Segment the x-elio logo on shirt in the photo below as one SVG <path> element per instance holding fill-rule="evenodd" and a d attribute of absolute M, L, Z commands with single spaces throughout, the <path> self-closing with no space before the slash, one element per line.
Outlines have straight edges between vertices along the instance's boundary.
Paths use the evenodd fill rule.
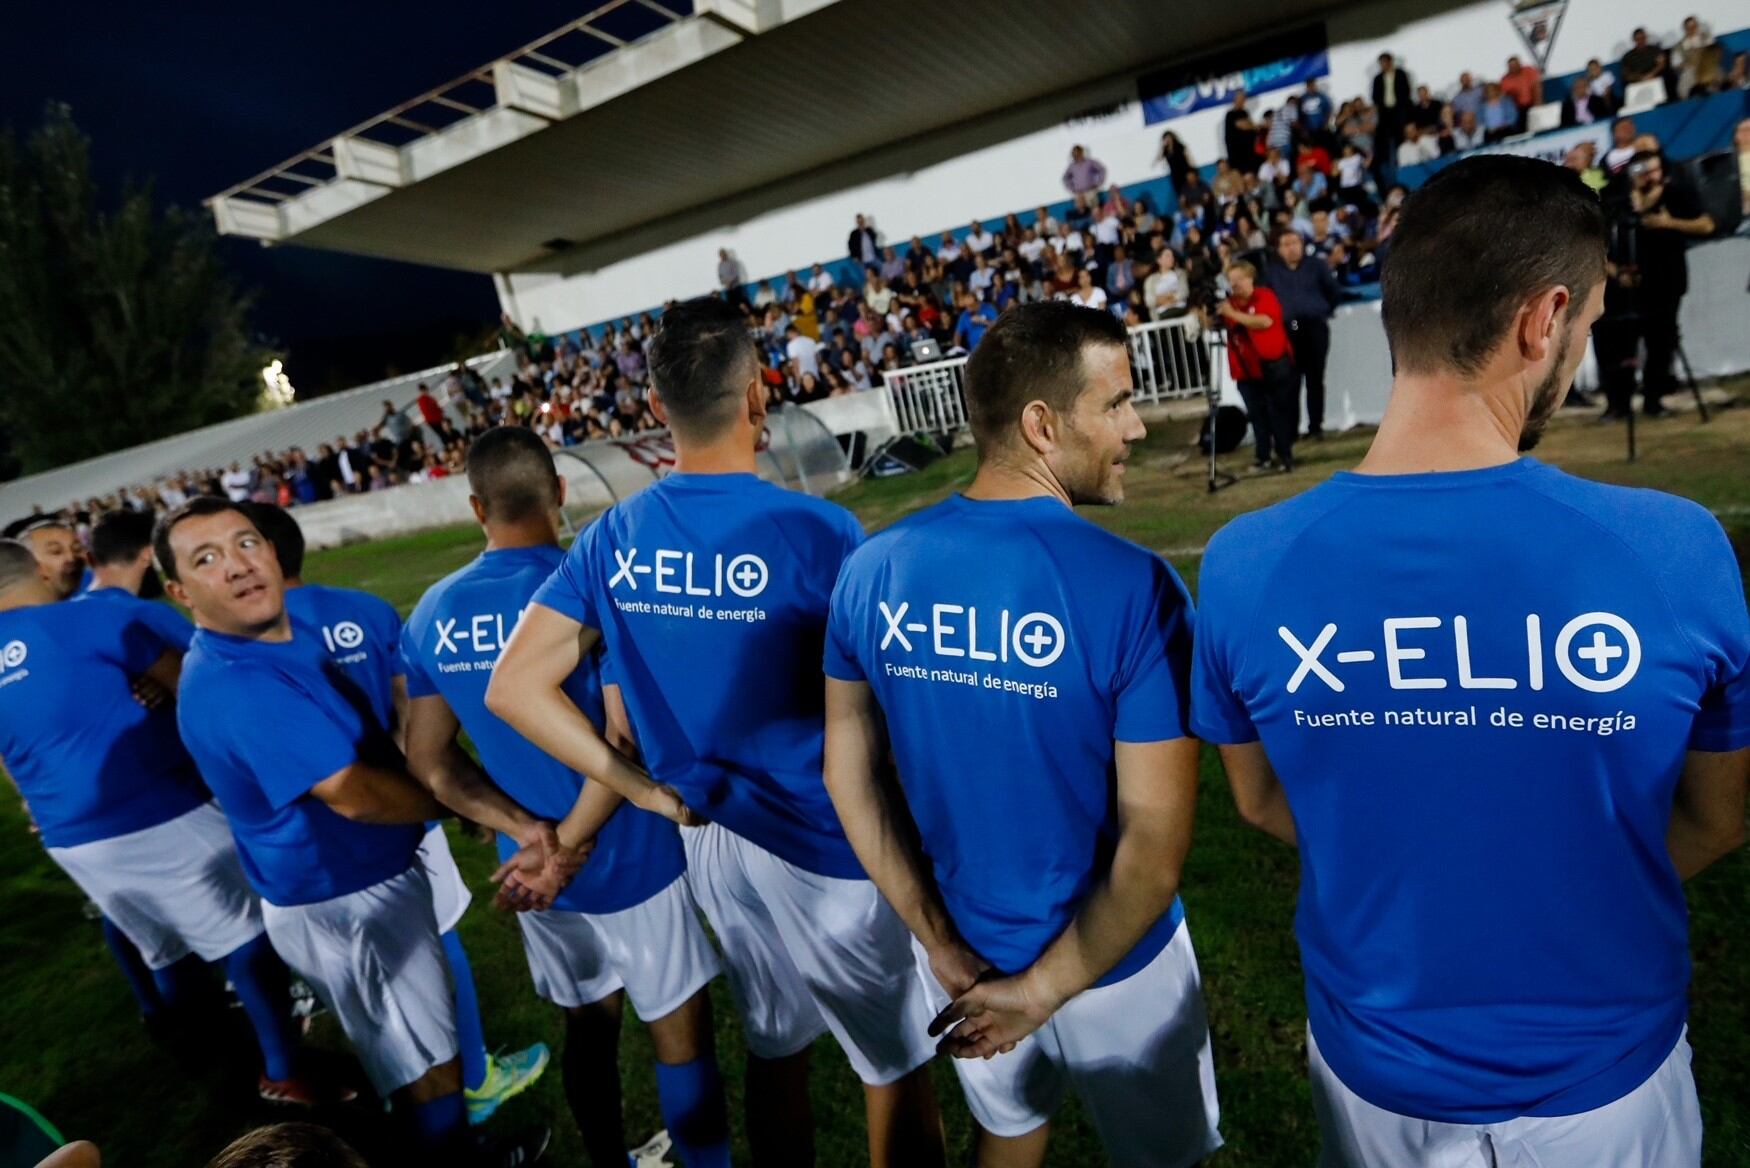
<path fill-rule="evenodd" d="M 744 598 L 752 598 L 762 594 L 771 579 L 767 562 L 757 554 L 745 553 L 729 556 L 721 552 L 712 554 L 708 559 L 689 550 L 657 549 L 651 563 L 639 562 L 639 548 L 633 547 L 624 551 L 612 548 L 617 567 L 608 584 L 610 591 L 624 583 L 629 591 L 639 591 L 639 578 L 649 576 L 656 593 L 720 597 L 727 593 Z"/>
<path fill-rule="evenodd" d="M 1574 616 L 1556 634 L 1551 656 L 1560 674 L 1574 687 L 1594 693 L 1609 693 L 1625 686 L 1637 675 L 1643 657 L 1638 633 L 1627 620 L 1610 612 L 1595 611 Z M 1387 617 L 1380 626 L 1389 685 L 1395 690 L 1446 689 L 1450 679 L 1437 675 L 1411 676 L 1405 669 L 1406 663 L 1427 660 L 1432 646 L 1446 642 L 1434 632 L 1445 624 L 1439 616 Z M 1345 683 L 1323 657 L 1339 634 L 1338 624 L 1329 622 L 1306 644 L 1285 624 L 1276 631 L 1299 661 L 1287 684 L 1287 693 L 1295 694 L 1308 679 L 1315 676 L 1335 692 L 1344 692 Z M 1456 660 L 1456 686 L 1469 690 L 1512 690 L 1521 686 L 1519 676 L 1481 676 L 1471 650 L 1469 622 L 1465 616 L 1453 616 L 1450 638 Z M 1523 667 L 1525 685 L 1534 692 L 1545 689 L 1546 653 L 1540 614 L 1528 614 L 1524 619 L 1524 654 L 1513 653 L 1510 664 Z M 1332 655 L 1337 666 L 1375 662 L 1380 655 L 1370 648 L 1338 650 Z M 1412 644 L 1411 636 L 1425 629 L 1436 638 Z"/>
<path fill-rule="evenodd" d="M 911 603 L 901 601 L 895 609 L 883 600 L 877 605 L 885 626 L 879 649 L 884 651 L 896 643 L 907 652 L 915 651 L 911 638 L 914 634 L 936 655 L 1006 663 L 1011 657 L 1031 667 L 1043 668 L 1058 660 L 1067 645 L 1063 624 L 1052 614 L 1034 611 L 1015 618 L 1007 608 L 998 611 L 993 637 L 988 608 L 985 618 L 982 647 L 978 606 L 936 603 L 930 606 L 930 621 L 906 620 Z"/>

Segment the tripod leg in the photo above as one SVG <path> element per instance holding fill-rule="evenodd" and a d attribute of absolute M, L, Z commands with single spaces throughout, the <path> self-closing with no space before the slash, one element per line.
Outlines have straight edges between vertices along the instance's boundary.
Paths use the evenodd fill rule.
<path fill-rule="evenodd" d="M 1701 393 L 1686 353 L 1680 341 L 1673 347 L 1677 358 L 1681 364 L 1686 382 L 1695 400 L 1701 421 L 1705 424 L 1711 420 L 1710 413 Z"/>

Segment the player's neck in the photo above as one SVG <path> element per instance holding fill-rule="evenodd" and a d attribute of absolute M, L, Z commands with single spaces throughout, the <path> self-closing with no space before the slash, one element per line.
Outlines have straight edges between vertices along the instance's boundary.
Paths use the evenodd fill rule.
<path fill-rule="evenodd" d="M 1395 380 L 1384 417 L 1366 456 L 1354 470 L 1361 474 L 1388 475 L 1472 470 L 1508 464 L 1519 459 L 1518 441 L 1524 425 L 1523 407 L 1510 404 L 1524 400 L 1517 387 L 1497 381 L 1468 381 L 1445 375 L 1399 375 Z"/>
<path fill-rule="evenodd" d="M 110 589 L 120 589 L 138 597 L 144 575 L 144 570 L 137 571 L 126 567 L 104 566 L 93 566 L 91 591 Z"/>
<path fill-rule="evenodd" d="M 289 590 L 303 586 L 304 582 L 300 576 L 292 576 L 283 579 L 283 585 L 284 589 Z"/>
<path fill-rule="evenodd" d="M 1066 506 L 1073 506 L 1072 500 L 1050 468 L 1040 460 L 1016 466 L 1000 460 L 990 460 L 980 464 L 973 481 L 962 493 L 965 498 L 976 501 L 1010 501 L 1043 497 L 1056 498 Z"/>
<path fill-rule="evenodd" d="M 558 531 L 550 519 L 541 518 L 522 522 L 493 523 L 485 525 L 488 552 L 554 546 L 558 546 Z"/>
<path fill-rule="evenodd" d="M 687 474 L 714 475 L 745 473 L 758 473 L 753 438 L 738 431 L 718 440 L 704 443 L 696 443 L 675 439 L 676 456 L 675 471 Z"/>
<path fill-rule="evenodd" d="M 51 589 L 39 582 L 27 582 L 26 582 L 0 592 L 0 612 L 46 605 L 54 603 L 57 598 Z"/>

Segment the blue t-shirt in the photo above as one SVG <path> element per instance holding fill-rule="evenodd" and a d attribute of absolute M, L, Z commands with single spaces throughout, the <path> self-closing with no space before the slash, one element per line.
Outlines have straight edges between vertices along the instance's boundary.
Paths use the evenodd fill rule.
<path fill-rule="evenodd" d="M 168 705 L 149 711 L 134 700 L 130 683 L 167 652 L 182 648 L 135 607 L 171 610 L 148 602 L 114 603 L 95 600 L 49 604 L 0 612 L 0 759 L 24 796 L 46 847 L 70 847 L 131 833 L 171 820 L 197 807 L 209 797 L 178 734 L 174 712 Z"/>
<path fill-rule="evenodd" d="M 847 563 L 833 597 L 824 672 L 843 681 L 867 680 L 883 710 L 901 784 L 950 915 L 969 944 L 1006 974 L 1028 968 L 1067 926 L 1109 867 L 1117 840 L 1114 741 L 1153 742 L 1186 736 L 1192 608 L 1182 583 L 1166 561 L 1083 520 L 1058 500 L 974 501 L 956 495 L 872 537 Z M 1145 966 L 1169 941 L 1184 915 L 1178 900 L 1099 984 L 1114 984 Z"/>
<path fill-rule="evenodd" d="M 1405 1116 L 1465 1124 L 1580 1113 L 1614 1101 L 1644 1081 L 1670 1053 L 1684 1024 L 1689 968 L 1685 898 L 1664 842 L 1686 750 L 1727 751 L 1750 745 L 1750 626 L 1739 569 L 1719 524 L 1696 504 L 1660 493 L 1588 483 L 1527 458 L 1494 469 L 1381 477 L 1344 473 L 1296 498 L 1234 520 L 1209 543 L 1201 571 L 1192 727 L 1218 744 L 1261 740 L 1294 813 L 1303 873 L 1297 918 L 1311 1028 L 1330 1067 L 1362 1099 Z"/>
<path fill-rule="evenodd" d="M 530 813 L 556 822 L 572 810 L 585 779 L 535 746 L 485 708 L 484 698 L 491 672 L 518 619 L 538 589 L 559 566 L 565 554 L 556 546 L 490 550 L 429 589 L 403 627 L 400 647 L 410 698 L 441 695 L 473 742 L 485 769 L 499 787 Z M 600 830 L 587 863 L 555 902 L 555 908 L 578 912 L 609 913 L 631 908 L 668 887 L 684 873 L 685 859 L 677 828 L 666 819 L 624 804 Z M 594 658 L 584 663 L 567 682 L 566 693 L 598 727 L 604 719 L 599 672 Z M 501 861 L 513 855 L 519 845 L 501 834 L 498 843 Z"/>
<path fill-rule="evenodd" d="M 361 590 L 310 584 L 286 590 L 285 606 L 293 621 L 305 625 L 318 635 L 331 660 L 342 668 L 367 695 L 378 722 L 392 731 L 395 727 L 392 678 L 401 673 L 399 647 L 401 620 L 395 608 L 383 599 Z"/>
<path fill-rule="evenodd" d="M 293 640 L 279 643 L 251 640 L 200 629 L 182 670 L 177 716 L 183 739 L 229 818 L 247 876 L 263 900 L 283 906 L 320 902 L 361 890 L 407 871 L 426 828 L 421 825 L 372 825 L 347 819 L 309 793 L 313 786 L 358 761 L 394 770 L 405 764 L 360 686 L 331 661 L 319 635 L 295 623 Z"/>
<path fill-rule="evenodd" d="M 997 321 L 998 311 L 994 306 L 986 302 L 982 302 L 973 308 L 962 310 L 958 318 L 955 331 L 956 338 L 964 337 L 967 351 L 975 349 L 985 333 Z"/>
<path fill-rule="evenodd" d="M 845 837 L 823 783 L 824 685 L 820 665 L 829 600 L 840 567 L 863 536 L 855 518 L 842 507 L 741 474 L 704 475 L 675 473 L 610 508 L 579 537 L 534 601 L 601 632 L 646 764 L 657 780 L 675 786 L 690 807 L 788 861 L 821 876 L 860 879 L 865 875 Z"/>
<path fill-rule="evenodd" d="M 77 603 L 90 603 L 100 601 L 115 605 L 130 613 L 181 654 L 186 652 L 190 646 L 195 629 L 193 624 L 178 610 L 169 604 L 144 600 L 123 588 L 117 587 L 106 587 L 87 591 L 73 598 Z"/>

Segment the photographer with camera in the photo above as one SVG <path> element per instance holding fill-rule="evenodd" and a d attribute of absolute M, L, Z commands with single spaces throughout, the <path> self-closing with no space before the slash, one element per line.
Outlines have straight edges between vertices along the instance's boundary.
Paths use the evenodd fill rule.
<path fill-rule="evenodd" d="M 1298 429 L 1299 413 L 1298 377 L 1280 302 L 1270 288 L 1258 286 L 1256 266 L 1245 259 L 1233 259 L 1225 268 L 1229 294 L 1214 304 L 1214 316 L 1228 330 L 1227 359 L 1253 429 L 1255 447 L 1252 473 L 1269 472 L 1273 452 L 1283 472 L 1293 470 L 1293 449 Z"/>
<path fill-rule="evenodd" d="M 1686 251 L 1690 240 L 1709 237 L 1716 227 L 1693 185 L 1680 174 L 1669 170 L 1657 151 L 1640 151 L 1633 156 L 1625 171 L 1626 183 L 1606 193 L 1612 222 L 1605 313 L 1594 327 L 1595 348 L 1608 403 L 1603 419 L 1625 419 L 1630 412 L 1634 380 L 1632 365 L 1638 341 L 1644 342 L 1646 353 L 1642 376 L 1643 412 L 1648 417 L 1664 414 L 1663 397 L 1674 388 L 1671 365 L 1679 344 L 1678 313 L 1688 286 Z"/>

